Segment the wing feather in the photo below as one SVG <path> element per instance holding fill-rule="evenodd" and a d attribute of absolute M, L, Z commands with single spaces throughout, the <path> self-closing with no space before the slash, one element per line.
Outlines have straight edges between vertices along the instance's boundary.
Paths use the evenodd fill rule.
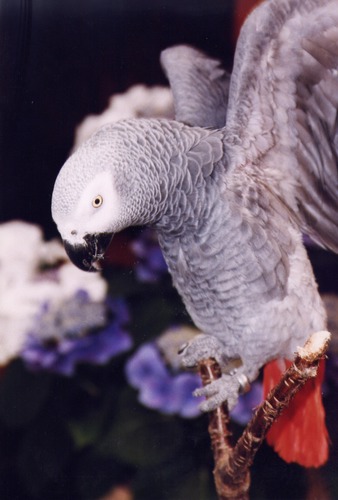
<path fill-rule="evenodd" d="M 230 85 L 226 132 L 226 137 L 232 151 L 231 159 L 234 167 L 247 164 L 269 180 L 269 184 L 294 212 L 303 229 L 321 244 L 338 252 L 338 114 L 338 0 L 269 0 L 257 8 L 249 17 L 242 30 L 236 51 L 233 72 Z"/>
<path fill-rule="evenodd" d="M 182 45 L 168 48 L 161 53 L 161 63 L 168 79 L 173 93 L 176 119 L 192 126 L 208 127 L 213 128 L 222 128 L 225 124 L 230 76 L 222 67 L 219 61 L 208 57 L 203 53 L 189 46 Z"/>

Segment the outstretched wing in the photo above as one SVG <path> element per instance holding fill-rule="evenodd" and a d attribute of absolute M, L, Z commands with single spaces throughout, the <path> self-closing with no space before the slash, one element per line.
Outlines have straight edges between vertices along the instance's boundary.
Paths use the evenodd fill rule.
<path fill-rule="evenodd" d="M 250 164 L 295 212 L 300 220 L 302 229 L 320 243 L 338 252 L 338 114 L 338 0 L 268 0 L 251 14 L 243 27 L 236 50 L 234 66 L 230 85 L 226 132 L 233 167 Z"/>
<path fill-rule="evenodd" d="M 210 58 L 201 52 L 189 46 L 182 45 L 172 47 L 162 51 L 160 59 L 163 69 L 170 83 L 174 98 L 175 114 L 177 120 L 192 126 L 208 127 L 213 128 L 220 128 L 225 125 L 230 75 L 221 67 L 219 61 Z"/>

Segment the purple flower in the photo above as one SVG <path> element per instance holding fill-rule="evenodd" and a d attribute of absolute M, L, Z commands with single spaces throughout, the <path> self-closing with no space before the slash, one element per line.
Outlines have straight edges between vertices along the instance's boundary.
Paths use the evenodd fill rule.
<path fill-rule="evenodd" d="M 254 382 L 251 386 L 250 391 L 240 396 L 237 404 L 230 414 L 231 418 L 236 422 L 241 425 L 245 425 L 249 422 L 253 415 L 254 409 L 262 402 L 263 398 L 263 391 L 262 384 L 258 382 Z"/>
<path fill-rule="evenodd" d="M 138 350 L 128 361 L 126 365 L 126 372 L 128 379 L 128 381 L 132 387 L 139 389 L 157 378 L 167 378 L 168 372 L 163 362 L 159 352 L 155 345 L 151 343 L 142 345 Z"/>
<path fill-rule="evenodd" d="M 155 343 L 149 343 L 140 347 L 136 352 L 128 361 L 125 368 L 127 379 L 130 385 L 139 391 L 138 399 L 145 406 L 149 408 L 158 410 L 166 414 L 176 414 L 186 418 L 194 418 L 201 414 L 199 406 L 203 399 L 194 397 L 193 393 L 196 388 L 201 387 L 201 381 L 199 376 L 195 374 L 181 372 L 173 374 L 165 364 L 158 348 Z M 262 385 L 258 382 L 253 383 L 249 392 L 239 397 L 238 403 L 231 413 L 231 418 L 239 424 L 244 425 L 251 419 L 254 408 L 262 402 Z"/>
<path fill-rule="evenodd" d="M 150 408 L 158 410 L 166 414 L 177 414 L 186 418 L 193 418 L 200 414 L 199 406 L 201 399 L 193 396 L 193 391 L 202 383 L 197 375 L 185 373 L 172 374 L 164 363 L 159 351 L 155 344 L 150 343 L 142 346 L 129 360 L 126 365 L 126 374 L 128 382 L 135 388 L 139 390 L 139 401 L 144 405 Z"/>
<path fill-rule="evenodd" d="M 48 304 L 44 305 L 36 321 L 35 326 L 29 334 L 21 356 L 29 368 L 36 370 L 45 370 L 71 376 L 74 372 L 77 364 L 83 362 L 95 364 L 103 364 L 113 357 L 129 349 L 132 345 L 131 338 L 123 327 L 128 320 L 128 313 L 125 303 L 121 300 L 117 299 L 104 302 L 92 302 L 86 292 L 80 291 L 70 300 L 56 307 L 52 307 Z"/>
<path fill-rule="evenodd" d="M 192 395 L 195 389 L 201 387 L 201 380 L 199 376 L 195 374 L 191 373 L 183 373 L 176 376 L 174 382 L 173 387 L 173 391 L 178 393 L 180 396 L 180 408 L 179 415 L 185 418 L 192 418 L 197 416 L 201 414 L 199 407 L 200 403 L 203 401 L 204 397 L 196 397 Z"/>
<path fill-rule="evenodd" d="M 147 228 L 141 234 L 139 238 L 132 243 L 132 250 L 138 259 L 138 263 L 135 268 L 136 274 L 139 280 L 143 282 L 149 282 L 153 283 L 159 280 L 162 276 L 168 272 L 167 266 L 158 243 L 154 230 Z"/>

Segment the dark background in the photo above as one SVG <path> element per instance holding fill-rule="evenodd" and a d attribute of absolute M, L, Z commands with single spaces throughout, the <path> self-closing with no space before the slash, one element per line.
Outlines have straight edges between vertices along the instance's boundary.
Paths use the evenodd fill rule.
<path fill-rule="evenodd" d="M 184 0 L 44 0 L 0 0 L 0 78 L 1 144 L 0 221 L 16 218 L 40 224 L 49 237 L 57 233 L 50 216 L 50 201 L 54 180 L 72 146 L 75 126 L 88 114 L 101 112 L 106 106 L 110 95 L 125 90 L 134 83 L 157 84 L 166 82 L 159 64 L 159 51 L 173 44 L 186 43 L 194 45 L 223 60 L 227 66 L 231 65 L 232 53 L 231 33 L 233 4 L 232 0 Z"/>

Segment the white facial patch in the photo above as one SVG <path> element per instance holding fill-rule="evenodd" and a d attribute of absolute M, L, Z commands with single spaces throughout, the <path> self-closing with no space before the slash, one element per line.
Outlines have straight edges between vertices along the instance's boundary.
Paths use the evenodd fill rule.
<path fill-rule="evenodd" d="M 58 228 L 61 234 L 62 238 L 73 244 L 79 244 L 83 243 L 83 236 L 86 234 L 110 232 L 114 232 L 114 223 L 118 220 L 120 208 L 120 201 L 119 196 L 114 186 L 112 174 L 107 170 L 96 175 L 92 181 L 85 187 L 72 214 L 58 224 Z"/>

